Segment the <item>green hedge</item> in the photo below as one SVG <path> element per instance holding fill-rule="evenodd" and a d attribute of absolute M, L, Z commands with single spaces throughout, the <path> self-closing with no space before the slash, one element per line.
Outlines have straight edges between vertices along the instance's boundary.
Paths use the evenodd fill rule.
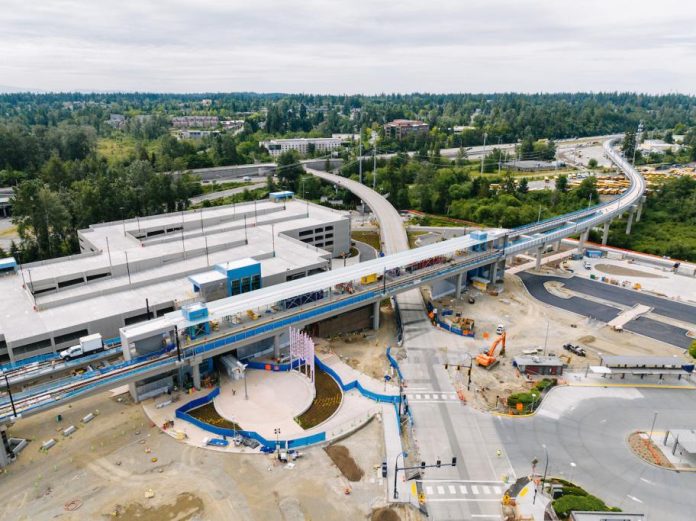
<path fill-rule="evenodd" d="M 605 503 L 598 498 L 590 495 L 585 496 L 569 495 L 565 495 L 560 498 L 553 501 L 552 506 L 557 515 L 562 518 L 567 518 L 571 511 L 606 511 L 608 508 Z"/>
<path fill-rule="evenodd" d="M 558 380 L 554 379 L 545 378 L 536 383 L 537 384 L 533 387 L 537 390 L 541 392 L 548 388 L 550 388 L 556 385 Z"/>

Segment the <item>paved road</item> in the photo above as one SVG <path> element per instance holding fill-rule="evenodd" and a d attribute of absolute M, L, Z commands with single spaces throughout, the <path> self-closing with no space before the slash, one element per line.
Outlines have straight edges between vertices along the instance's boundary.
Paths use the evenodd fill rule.
<path fill-rule="evenodd" d="M 565 283 L 568 289 L 631 307 L 637 304 L 642 304 L 654 308 L 653 313 L 676 319 L 684 322 L 696 324 L 696 306 L 662 298 L 641 292 L 620 287 L 579 277 L 567 279 L 556 277 L 551 278 Z"/>
<path fill-rule="evenodd" d="M 562 282 L 568 289 L 631 307 L 637 304 L 644 304 L 655 308 L 654 312 L 661 315 L 677 318 L 681 316 L 690 317 L 692 323 L 696 315 L 696 308 L 687 304 L 679 303 L 579 277 L 566 278 L 536 275 L 529 273 L 518 273 L 521 279 L 532 296 L 541 302 L 585 316 L 608 322 L 622 312 L 620 308 L 575 296 L 565 299 L 549 293 L 544 286 L 544 283 L 552 280 Z M 688 330 L 645 317 L 640 317 L 624 324 L 624 329 L 682 348 L 688 348 L 692 340 L 686 336 Z M 636 300 L 635 297 L 648 298 L 645 300 Z M 691 315 L 685 312 L 691 309 Z M 675 314 L 669 313 L 675 310 Z"/>
<path fill-rule="evenodd" d="M 244 186 L 210 193 L 190 198 L 191 204 L 196 204 L 208 200 L 213 200 L 234 195 L 237 194 L 242 193 L 246 190 L 252 191 L 259 188 L 263 188 L 266 186 L 266 182 L 260 182 L 258 183 L 254 183 Z"/>
<path fill-rule="evenodd" d="M 550 277 L 531 274 L 526 272 L 518 273 L 530 294 L 535 298 L 546 304 L 563 309 L 588 317 L 596 318 L 608 323 L 622 312 L 619 308 L 574 296 L 568 299 L 560 297 L 548 292 L 543 283 L 553 280 L 558 280 L 564 283 L 572 279 L 565 279 L 557 277 Z"/>
<path fill-rule="evenodd" d="M 624 329 L 630 331 L 662 341 L 681 348 L 688 349 L 694 339 L 687 336 L 688 330 L 662 322 L 657 321 L 647 317 L 639 317 L 624 325 Z"/>
<path fill-rule="evenodd" d="M 533 418 L 498 418 L 497 428 L 518 474 L 527 474 L 531 472 L 530 462 L 536 457 L 542 472 L 545 459 L 543 444 L 547 446 L 549 457 L 549 475 L 564 477 L 577 483 L 612 506 L 618 506 L 625 511 L 645 513 L 652 520 L 688 521 L 694 519 L 695 504 L 692 490 L 696 490 L 696 473 L 677 473 L 652 466 L 635 457 L 628 447 L 626 437 L 635 430 L 649 431 L 655 410 L 659 412 L 655 426 L 656 431 L 675 428 L 693 428 L 696 423 L 696 392 L 687 390 L 565 387 L 552 391 Z"/>
<path fill-rule="evenodd" d="M 374 259 L 377 257 L 377 253 L 375 249 L 371 246 L 367 244 L 360 241 L 353 240 L 352 242 L 354 243 L 356 248 L 360 254 L 360 263 L 365 261 Z"/>

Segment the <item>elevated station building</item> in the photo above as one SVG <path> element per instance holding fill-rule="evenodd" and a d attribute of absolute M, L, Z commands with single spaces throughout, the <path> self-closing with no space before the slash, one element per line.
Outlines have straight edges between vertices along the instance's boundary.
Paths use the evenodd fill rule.
<path fill-rule="evenodd" d="M 119 337 L 119 328 L 160 316 L 198 302 L 207 302 L 329 270 L 332 258 L 350 251 L 350 220 L 347 214 L 299 200 L 286 199 L 275 201 L 268 200 L 159 215 L 93 225 L 78 232 L 81 254 L 22 265 L 0 277 L 0 363 L 19 360 L 64 349 L 77 343 L 79 338 L 99 332 L 105 339 Z"/>

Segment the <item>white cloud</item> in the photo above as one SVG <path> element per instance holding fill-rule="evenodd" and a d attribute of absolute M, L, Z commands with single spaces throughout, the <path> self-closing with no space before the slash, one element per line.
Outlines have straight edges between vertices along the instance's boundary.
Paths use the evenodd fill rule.
<path fill-rule="evenodd" d="M 47 0 L 39 2 L 5 0 L 0 18 L 0 82 L 4 84 L 44 90 L 254 91 L 317 92 L 398 92 L 635 90 L 649 92 L 696 92 L 696 7 L 688 2 L 664 0 L 658 4 L 636 0 L 533 0 L 433 0 L 429 1 L 337 0 L 118 0 Z"/>

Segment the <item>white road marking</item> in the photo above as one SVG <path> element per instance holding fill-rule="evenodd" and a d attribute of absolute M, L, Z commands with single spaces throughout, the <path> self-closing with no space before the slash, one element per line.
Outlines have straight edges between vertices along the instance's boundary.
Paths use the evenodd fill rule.
<path fill-rule="evenodd" d="M 433 487 L 429 486 L 426 486 L 426 494 L 428 495 L 432 495 L 433 493 Z"/>
<path fill-rule="evenodd" d="M 457 396 L 455 395 L 450 395 L 449 398 L 451 400 L 456 400 L 457 398 Z"/>
<path fill-rule="evenodd" d="M 492 487 L 495 494 L 501 494 L 502 492 L 501 487 L 497 486 L 494 486 Z"/>
<path fill-rule="evenodd" d="M 465 498 L 433 498 L 428 500 L 428 502 L 454 502 L 458 501 L 465 502 L 493 502 L 500 503 L 500 498 L 487 499 L 471 498 L 473 499 Z"/>
<path fill-rule="evenodd" d="M 501 516 L 496 514 L 471 514 L 472 519 L 473 518 L 482 518 L 497 519 L 501 519 Z"/>
<path fill-rule="evenodd" d="M 485 485 L 483 485 L 482 488 L 483 494 L 490 494 L 491 492 L 490 487 Z"/>
<path fill-rule="evenodd" d="M 640 499 L 631 495 L 628 495 L 626 496 L 636 502 L 641 503 L 643 503 Z"/>
<path fill-rule="evenodd" d="M 444 494 L 444 487 L 442 486 L 437 486 L 437 493 L 440 494 Z"/>
<path fill-rule="evenodd" d="M 455 486 L 451 485 L 449 485 L 448 488 L 450 494 L 456 494 L 456 491 Z"/>
<path fill-rule="evenodd" d="M 466 486 L 462 485 L 459 486 L 460 492 L 460 493 L 465 494 L 469 493 L 468 492 Z"/>
<path fill-rule="evenodd" d="M 649 484 L 653 484 L 653 482 L 645 478 L 641 477 L 640 480 L 644 481 L 644 482 Z"/>
<path fill-rule="evenodd" d="M 421 395 L 420 394 L 416 394 L 415 397 L 415 399 L 420 399 L 421 397 Z"/>
<path fill-rule="evenodd" d="M 425 394 L 424 397 L 424 399 L 430 399 L 430 395 L 429 394 Z"/>
<path fill-rule="evenodd" d="M 473 485 L 472 484 L 471 489 L 473 494 L 479 494 L 479 491 L 477 486 Z"/>

